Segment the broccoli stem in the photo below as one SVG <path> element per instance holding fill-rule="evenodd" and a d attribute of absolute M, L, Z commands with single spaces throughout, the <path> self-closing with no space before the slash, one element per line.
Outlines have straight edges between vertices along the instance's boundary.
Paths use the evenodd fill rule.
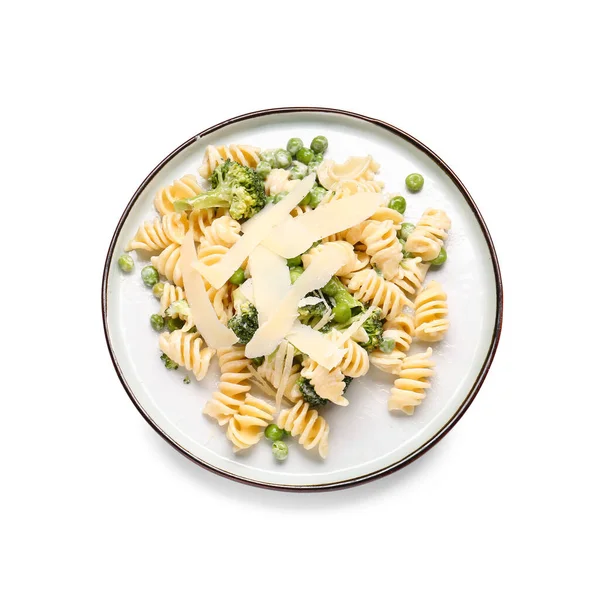
<path fill-rule="evenodd" d="M 226 208 L 230 206 L 230 199 L 229 195 L 220 190 L 212 190 L 198 195 L 192 198 L 183 200 L 176 200 L 174 203 L 175 210 L 179 212 L 191 209 Z"/>
<path fill-rule="evenodd" d="M 323 292 L 329 296 L 334 298 L 337 303 L 346 303 L 350 307 L 353 317 L 360 313 L 364 308 L 361 302 L 357 300 L 347 289 L 335 275 L 322 289 Z"/>

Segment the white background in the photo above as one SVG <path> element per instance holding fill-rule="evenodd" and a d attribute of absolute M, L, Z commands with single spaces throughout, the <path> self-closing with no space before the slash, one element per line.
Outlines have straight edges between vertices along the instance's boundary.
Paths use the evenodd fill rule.
<path fill-rule="evenodd" d="M 599 117 L 597 20 L 592 2 L 434 2 L 406 3 L 309 2 L 295 3 L 18 2 L 1 8 L 2 105 L 0 134 L 4 249 L 2 376 L 1 598 L 92 598 L 317 597 L 598 598 L 598 480 L 600 397 L 598 390 L 598 212 Z M 101 272 L 110 237 L 124 206 L 146 174 L 175 146 L 208 126 L 243 112 L 287 104 L 339 107 L 387 120 L 421 139 L 449 163 L 476 199 L 495 241 L 505 283 L 505 323 L 498 354 L 481 393 L 455 429 L 429 453 L 399 473 L 363 487 L 319 495 L 282 494 L 245 487 L 214 476 L 181 457 L 151 430 L 129 401 L 113 371 L 103 337 L 100 310 Z"/>

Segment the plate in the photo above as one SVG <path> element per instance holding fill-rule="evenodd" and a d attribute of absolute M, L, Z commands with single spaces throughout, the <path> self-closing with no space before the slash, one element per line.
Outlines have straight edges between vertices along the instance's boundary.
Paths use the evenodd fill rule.
<path fill-rule="evenodd" d="M 164 439 L 197 464 L 223 476 L 249 484 L 277 489 L 308 491 L 342 488 L 370 481 L 400 469 L 426 452 L 454 426 L 475 398 L 491 365 L 500 337 L 502 314 L 502 287 L 499 267 L 491 238 L 477 206 L 460 180 L 434 152 L 404 131 L 381 121 L 341 110 L 321 108 L 277 108 L 242 115 L 211 127 L 188 140 L 166 157 L 144 180 L 126 207 L 110 243 L 103 275 L 102 310 L 105 333 L 111 358 L 125 390 L 143 417 Z M 329 456 L 325 461 L 291 441 L 288 460 L 280 463 L 274 460 L 268 442 L 259 443 L 247 453 L 234 454 L 231 445 L 216 423 L 202 414 L 203 406 L 218 384 L 218 366 L 215 359 L 205 380 L 183 385 L 184 370 L 166 371 L 158 357 L 157 334 L 149 327 L 148 316 L 156 311 L 157 302 L 138 276 L 143 263 L 133 254 L 137 266 L 133 274 L 122 274 L 116 260 L 143 220 L 155 217 L 153 202 L 156 191 L 184 174 L 196 172 L 207 144 L 245 143 L 265 148 L 284 146 L 291 136 L 308 141 L 317 135 L 325 135 L 330 142 L 327 157 L 343 162 L 348 156 L 370 154 L 382 165 L 378 178 L 386 183 L 385 191 L 402 193 L 409 202 L 405 218 L 413 223 L 428 206 L 444 209 L 453 220 L 447 245 L 448 261 L 434 274 L 448 294 L 451 327 L 444 341 L 433 346 L 436 369 L 428 395 L 412 417 L 388 413 L 386 400 L 394 378 L 372 368 L 366 376 L 355 381 L 347 394 L 350 404 L 345 408 L 331 406 L 322 411 L 330 425 Z M 405 193 L 404 178 L 413 171 L 424 174 L 426 184 L 419 194 Z M 416 343 L 411 348 L 411 354 L 427 347 Z"/>

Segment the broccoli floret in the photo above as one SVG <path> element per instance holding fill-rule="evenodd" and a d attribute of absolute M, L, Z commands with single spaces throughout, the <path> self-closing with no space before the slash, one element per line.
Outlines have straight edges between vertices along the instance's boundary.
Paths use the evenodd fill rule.
<path fill-rule="evenodd" d="M 170 317 L 178 317 L 182 319 L 188 319 L 190 312 L 190 308 L 187 300 L 183 299 L 172 302 L 166 310 L 166 315 Z"/>
<path fill-rule="evenodd" d="M 361 313 L 364 309 L 364 305 L 354 297 L 340 281 L 335 275 L 322 289 L 322 290 L 326 295 L 331 297 L 338 303 L 345 303 L 351 308 L 351 314 L 353 317 Z"/>
<path fill-rule="evenodd" d="M 213 189 L 189 199 L 174 201 L 176 211 L 222 207 L 228 207 L 232 218 L 237 220 L 250 218 L 265 206 L 266 200 L 263 181 L 257 173 L 249 167 L 241 165 L 228 159 L 216 167 L 211 177 Z"/>
<path fill-rule="evenodd" d="M 325 302 L 321 301 L 316 304 L 309 304 L 298 308 L 298 317 L 301 323 L 308 325 L 313 322 L 313 319 L 317 321 L 321 319 L 325 313 L 327 308 Z"/>
<path fill-rule="evenodd" d="M 254 335 L 258 327 L 258 314 L 254 305 L 246 301 L 238 306 L 234 315 L 228 322 L 228 326 L 236 335 L 240 343 L 247 344 Z"/>
<path fill-rule="evenodd" d="M 297 381 L 297 385 L 305 401 L 313 408 L 327 404 L 330 401 L 318 395 L 309 380 L 303 377 L 299 377 Z M 345 384 L 344 393 L 348 386 L 353 379 L 351 377 L 345 376 L 343 380 Z"/>
<path fill-rule="evenodd" d="M 376 309 L 362 325 L 370 340 L 359 344 L 370 353 L 377 349 L 383 341 L 383 320 L 381 316 L 381 309 Z"/>
<path fill-rule="evenodd" d="M 178 364 L 172 360 L 164 353 L 160 357 L 163 362 L 165 367 L 169 370 L 177 370 L 178 368 Z"/>

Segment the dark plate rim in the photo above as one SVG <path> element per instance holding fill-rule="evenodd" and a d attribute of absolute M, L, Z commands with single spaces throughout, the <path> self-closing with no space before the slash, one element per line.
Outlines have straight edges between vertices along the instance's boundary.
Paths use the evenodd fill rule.
<path fill-rule="evenodd" d="M 112 362 L 120 381 L 133 404 L 152 428 L 173 447 L 196 464 L 212 472 L 234 481 L 271 490 L 307 492 L 337 490 L 364 484 L 395 472 L 411 463 L 437 444 L 457 423 L 472 403 L 480 389 L 491 367 L 500 339 L 503 315 L 503 289 L 499 263 L 491 236 L 484 220 L 472 197 L 462 182 L 449 166 L 427 146 L 406 132 L 386 122 L 346 110 L 320 107 L 281 107 L 256 111 L 240 115 L 217 124 L 188 139 L 165 158 L 153 169 L 134 193 L 119 221 L 111 240 L 103 270 L 101 298 L 103 326 L 105 337 Z M 474 384 L 459 408 L 436 434 L 408 456 L 386 467 L 365 475 L 331 483 L 304 485 L 292 485 L 267 483 L 240 476 L 220 469 L 197 458 L 174 440 L 154 422 L 137 399 L 127 382 L 117 360 L 112 344 L 108 328 L 107 309 L 108 276 L 119 234 L 129 214 L 142 192 L 155 176 L 167 163 L 197 140 L 229 125 L 259 117 L 297 112 L 302 113 L 327 113 L 355 118 L 385 129 L 407 141 L 431 158 L 450 178 L 462 194 L 478 222 L 488 246 L 494 271 L 497 304 L 494 331 L 486 357 Z"/>

